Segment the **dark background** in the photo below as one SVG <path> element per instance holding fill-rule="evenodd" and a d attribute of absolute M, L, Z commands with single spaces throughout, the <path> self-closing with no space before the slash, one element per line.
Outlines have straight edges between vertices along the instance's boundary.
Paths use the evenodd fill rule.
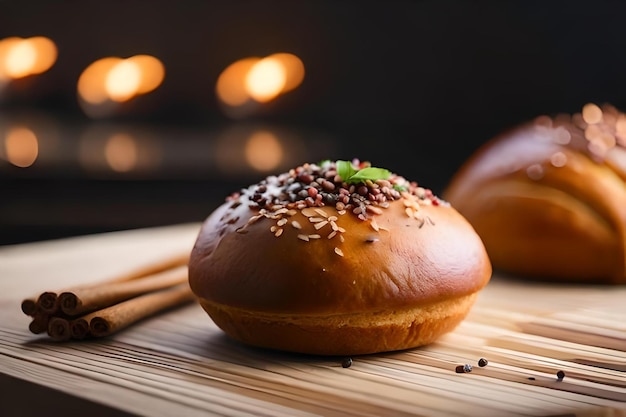
<path fill-rule="evenodd" d="M 476 148 L 502 130 L 541 114 L 578 111 L 586 102 L 611 103 L 622 109 L 626 104 L 626 2 L 614 1 L 281 1 L 51 1 L 0 2 L 0 37 L 41 35 L 51 38 L 60 50 L 57 62 L 47 73 L 15 82 L 0 94 L 0 127 L 21 120 L 56 140 L 56 157 L 47 161 L 43 154 L 30 168 L 18 168 L 0 158 L 0 245 L 89 233 L 203 220 L 228 194 L 268 174 L 247 170 L 236 156 L 226 161 L 216 150 L 227 137 L 261 128 L 279 132 L 296 149 L 285 163 L 357 158 L 388 168 L 440 193 L 454 172 Z M 124 113 L 94 121 L 83 113 L 76 100 L 76 81 L 84 67 L 104 56 L 129 56 L 146 53 L 158 57 L 166 67 L 166 79 L 159 89 L 130 103 Z M 227 118 L 215 99 L 214 86 L 219 73 L 232 62 L 248 56 L 263 56 L 277 52 L 290 52 L 301 58 L 307 71 L 303 84 L 245 119 Z M 120 174 L 89 170 L 77 163 L 75 155 L 80 138 L 90 132 L 95 135 L 122 127 L 149 137 L 165 150 L 162 167 L 149 172 Z M 235 138 L 227 146 L 238 147 Z"/>

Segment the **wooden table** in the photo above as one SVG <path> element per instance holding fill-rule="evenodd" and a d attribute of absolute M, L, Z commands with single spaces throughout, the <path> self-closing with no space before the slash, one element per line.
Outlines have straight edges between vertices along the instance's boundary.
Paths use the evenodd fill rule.
<path fill-rule="evenodd" d="M 454 331 L 428 347 L 401 352 L 355 357 L 351 367 L 342 368 L 342 358 L 305 356 L 259 350 L 240 345 L 224 336 L 195 302 L 141 322 L 109 338 L 60 343 L 28 332 L 29 318 L 20 311 L 21 300 L 45 290 L 105 279 L 176 251 L 191 249 L 200 224 L 186 224 L 161 228 L 137 230 L 4 247 L 0 247 L 0 381 L 0 416 L 28 416 L 36 413 L 90 415 L 206 416 L 211 415 L 324 416 L 512 416 L 535 415 L 626 416 L 626 287 L 568 286 L 531 284 L 495 275 L 466 320 Z M 466 364 L 474 367 L 470 373 L 456 373 L 456 366 Z M 478 359 L 487 358 L 488 366 L 478 367 Z M 562 381 L 556 377 L 558 370 L 566 372 Z"/>

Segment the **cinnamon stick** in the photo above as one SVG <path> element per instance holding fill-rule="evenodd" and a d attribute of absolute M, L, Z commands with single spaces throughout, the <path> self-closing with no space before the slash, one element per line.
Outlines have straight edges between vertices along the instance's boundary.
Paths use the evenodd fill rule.
<path fill-rule="evenodd" d="M 89 334 L 89 322 L 85 318 L 81 317 L 70 321 L 70 328 L 71 338 L 79 340 L 86 338 Z"/>
<path fill-rule="evenodd" d="M 49 315 L 42 313 L 36 313 L 32 316 L 32 320 L 29 325 L 29 330 L 31 333 L 38 334 L 46 332 L 48 328 L 49 319 Z"/>
<path fill-rule="evenodd" d="M 194 297 L 187 283 L 183 283 L 170 288 L 136 297 L 96 312 L 92 313 L 82 318 L 90 323 L 90 334 L 96 337 L 102 337 L 107 336 L 125 328 L 133 323 L 162 311 L 184 303 L 192 301 Z"/>
<path fill-rule="evenodd" d="M 165 271 L 178 266 L 187 265 L 189 258 L 189 253 L 180 253 L 156 262 L 151 263 L 137 268 L 114 278 L 107 280 L 95 285 L 98 286 L 108 283 L 115 283 L 128 281 Z M 59 309 L 58 297 L 61 292 L 70 292 L 78 287 L 65 290 L 55 291 L 46 291 L 34 297 L 22 300 L 22 311 L 28 315 L 34 315 L 38 310 L 50 315 L 55 314 Z"/>
<path fill-rule="evenodd" d="M 36 299 L 24 299 L 21 304 L 21 309 L 23 313 L 30 316 L 34 316 L 38 309 L 37 303 Z"/>
<path fill-rule="evenodd" d="M 67 319 L 60 317 L 52 317 L 49 321 L 47 330 L 50 337 L 54 340 L 59 341 L 63 341 L 71 339 L 71 334 L 69 322 Z"/>
<path fill-rule="evenodd" d="M 50 314 L 54 314 L 57 310 L 57 293 L 55 292 L 46 291 L 39 296 L 37 300 L 37 305 L 39 309 L 45 313 Z"/>
<path fill-rule="evenodd" d="M 80 314 L 87 313 L 110 306 L 133 297 L 150 292 L 159 290 L 177 285 L 186 282 L 188 277 L 187 266 L 180 266 L 175 268 L 154 274 L 124 282 L 119 282 L 91 287 L 83 288 L 78 288 L 70 292 L 65 292 L 59 295 L 59 303 L 61 311 L 70 316 L 76 316 Z"/>

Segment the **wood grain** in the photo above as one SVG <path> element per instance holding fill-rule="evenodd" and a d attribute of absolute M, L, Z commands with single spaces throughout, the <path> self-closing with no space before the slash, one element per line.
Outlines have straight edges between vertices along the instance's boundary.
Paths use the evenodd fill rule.
<path fill-rule="evenodd" d="M 480 296 L 468 318 L 455 330 L 431 346 L 400 352 L 354 357 L 351 367 L 342 368 L 342 358 L 305 356 L 250 348 L 226 338 L 196 303 L 140 322 L 109 338 L 59 343 L 28 331 L 29 320 L 19 308 L 23 298 L 53 283 L 63 286 L 86 284 L 140 266 L 169 252 L 192 247 L 199 225 L 195 224 L 108 234 L 0 248 L 0 369 L 1 373 L 131 413 L 154 416 L 260 416 L 536 416 L 565 415 L 626 417 L 626 288 L 532 284 L 496 275 Z M 470 373 L 456 373 L 457 365 L 472 364 Z M 478 367 L 480 357 L 488 360 L 487 366 Z M 562 381 L 555 376 L 560 369 L 566 374 Z M 107 265 L 113 255 L 118 260 L 115 266 Z M 3 395 L 3 401 L 15 400 L 16 396 Z M 27 416 L 28 402 L 23 407 Z"/>

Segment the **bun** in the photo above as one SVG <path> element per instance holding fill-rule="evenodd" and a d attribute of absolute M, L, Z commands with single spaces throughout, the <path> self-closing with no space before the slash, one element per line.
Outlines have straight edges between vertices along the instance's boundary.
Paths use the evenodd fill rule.
<path fill-rule="evenodd" d="M 354 355 L 410 348 L 430 343 L 462 321 L 475 301 L 478 291 L 486 285 L 491 275 L 491 266 L 482 243 L 470 224 L 454 209 L 427 190 L 396 175 L 362 164 L 339 161 L 303 165 L 279 176 L 272 176 L 233 195 L 204 221 L 191 255 L 189 269 L 190 285 L 205 310 L 222 330 L 235 339 L 256 346 L 303 353 L 327 355 Z M 338 173 L 338 163 L 354 172 L 382 174 L 385 179 L 357 180 L 361 174 L 350 177 L 352 184 L 346 183 Z"/>
<path fill-rule="evenodd" d="M 608 105 L 601 108 L 594 104 L 587 104 L 579 114 L 552 117 L 543 116 L 503 133 L 480 148 L 453 177 L 444 195 L 471 223 L 483 240 L 495 269 L 532 279 L 589 283 L 626 284 L 626 116 Z"/>

